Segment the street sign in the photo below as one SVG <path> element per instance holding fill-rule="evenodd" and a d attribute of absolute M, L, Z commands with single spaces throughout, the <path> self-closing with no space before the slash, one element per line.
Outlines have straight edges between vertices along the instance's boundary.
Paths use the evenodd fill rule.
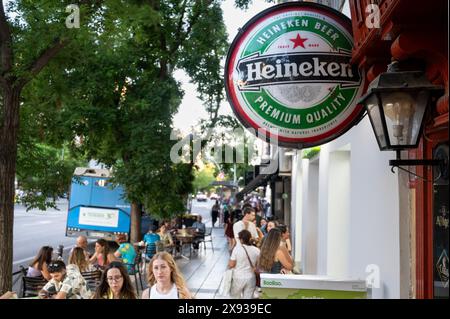
<path fill-rule="evenodd" d="M 325 6 L 307 2 L 291 2 L 274 6 L 262 12 L 246 23 L 234 40 L 228 53 L 225 74 L 227 96 L 234 112 L 244 126 L 277 135 L 279 144 L 288 147 L 300 148 L 316 146 L 337 138 L 353 126 L 362 116 L 363 108 L 355 103 L 362 93 L 364 85 L 364 77 L 355 65 L 350 64 L 353 41 L 351 33 L 351 21 L 341 13 Z"/>

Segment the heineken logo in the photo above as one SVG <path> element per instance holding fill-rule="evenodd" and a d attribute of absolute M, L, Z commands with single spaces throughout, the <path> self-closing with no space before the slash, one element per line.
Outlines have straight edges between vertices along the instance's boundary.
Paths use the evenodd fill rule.
<path fill-rule="evenodd" d="M 248 22 L 234 40 L 228 54 L 226 65 L 226 85 L 227 95 L 234 112 L 244 126 L 258 130 L 266 130 L 268 136 L 275 131 L 281 145 L 290 147 L 303 148 L 322 144 L 344 134 L 359 118 L 363 112 L 363 108 L 355 103 L 362 93 L 364 76 L 360 73 L 356 65 L 351 65 L 351 53 L 353 45 L 350 20 L 340 13 L 328 7 L 308 2 L 296 2 L 277 5 L 262 12 Z"/>
<path fill-rule="evenodd" d="M 258 52 L 256 55 L 239 60 L 237 68 L 239 72 L 241 80 L 239 87 L 241 91 L 250 90 L 260 90 L 260 87 L 265 85 L 301 83 L 336 83 L 340 84 L 345 83 L 355 86 L 359 86 L 360 78 L 358 71 L 355 66 L 352 67 L 349 63 L 349 56 L 340 54 L 299 54 L 271 55 L 261 56 Z"/>

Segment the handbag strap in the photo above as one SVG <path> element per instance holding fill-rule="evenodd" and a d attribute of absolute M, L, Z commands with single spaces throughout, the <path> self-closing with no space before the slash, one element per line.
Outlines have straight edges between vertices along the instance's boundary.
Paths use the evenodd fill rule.
<path fill-rule="evenodd" d="M 250 264 L 253 269 L 255 269 L 255 267 L 254 267 L 252 262 L 246 249 L 245 248 L 244 244 L 242 244 L 242 246 L 246 254 Z"/>

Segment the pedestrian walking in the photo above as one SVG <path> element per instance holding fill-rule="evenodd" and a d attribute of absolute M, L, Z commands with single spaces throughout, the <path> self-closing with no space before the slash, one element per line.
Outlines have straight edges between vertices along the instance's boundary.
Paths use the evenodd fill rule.
<path fill-rule="evenodd" d="M 236 243 L 235 241 L 233 229 L 233 226 L 235 218 L 234 211 L 230 212 L 232 213 L 229 213 L 225 221 L 225 227 L 224 232 L 227 238 L 228 244 L 228 248 L 230 252 L 232 251 Z"/>
<path fill-rule="evenodd" d="M 211 209 L 212 226 L 214 229 L 214 227 L 219 215 L 220 207 L 218 200 L 217 199 L 214 205 L 213 205 Z"/>
<path fill-rule="evenodd" d="M 254 270 L 260 254 L 260 250 L 251 244 L 251 233 L 247 230 L 241 230 L 238 235 L 241 245 L 237 245 L 233 250 L 228 265 L 233 271 L 230 295 L 233 299 L 252 299 L 256 288 L 256 279 Z"/>
<path fill-rule="evenodd" d="M 241 245 L 238 236 L 239 232 L 244 229 L 248 230 L 251 233 L 253 244 L 257 244 L 259 240 L 259 235 L 257 229 L 256 231 L 256 226 L 253 222 L 255 219 L 255 210 L 250 206 L 244 206 L 246 207 L 242 210 L 244 215 L 242 219 L 234 224 L 233 227 L 233 231 L 237 245 Z"/>

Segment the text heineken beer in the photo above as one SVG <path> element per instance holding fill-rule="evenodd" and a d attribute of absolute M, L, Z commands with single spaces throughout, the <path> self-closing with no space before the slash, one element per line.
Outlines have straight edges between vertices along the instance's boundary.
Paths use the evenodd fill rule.
<path fill-rule="evenodd" d="M 279 143 L 284 146 L 300 148 L 320 145 L 341 135 L 356 123 L 364 111 L 356 102 L 363 91 L 363 77 L 356 66 L 350 63 L 353 44 L 351 32 L 351 21 L 339 12 L 324 6 L 307 2 L 293 2 L 278 5 L 261 12 L 246 24 L 234 40 L 227 57 L 225 75 L 227 95 L 234 112 L 244 126 L 257 130 L 276 131 Z"/>

